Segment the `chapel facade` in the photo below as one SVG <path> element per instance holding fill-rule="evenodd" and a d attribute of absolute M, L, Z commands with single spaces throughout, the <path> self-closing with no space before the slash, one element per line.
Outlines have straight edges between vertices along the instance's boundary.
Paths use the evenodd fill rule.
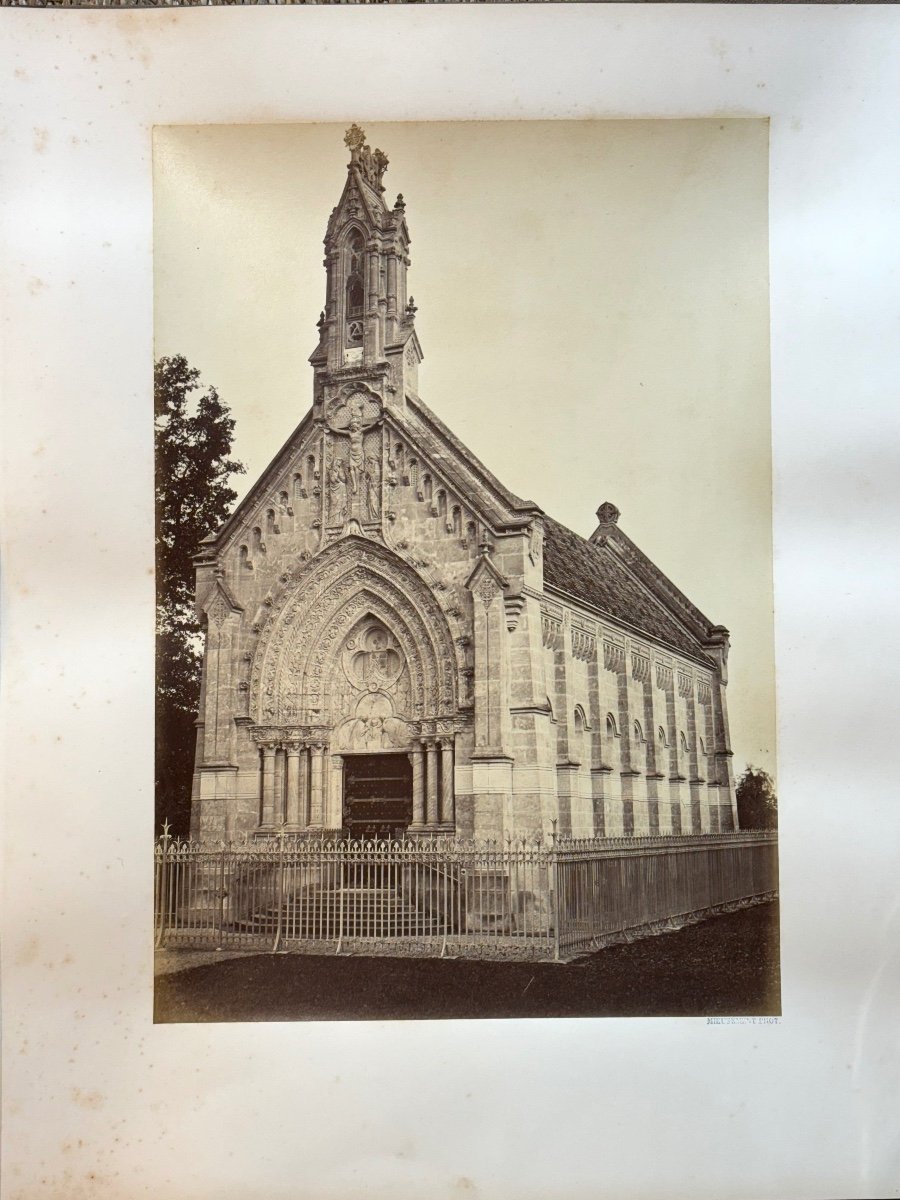
<path fill-rule="evenodd" d="M 416 306 L 407 293 L 410 241 L 402 195 L 388 208 L 383 181 L 388 159 L 354 125 L 345 136 L 350 156 L 343 193 L 328 222 L 325 240 L 326 295 L 313 366 L 313 406 L 235 513 L 196 556 L 196 598 L 206 637 L 191 815 L 191 836 L 202 841 L 285 830 L 299 836 L 387 837 L 452 834 L 463 838 L 577 837 L 714 832 L 738 827 L 726 703 L 728 632 L 708 620 L 623 533 L 614 504 L 602 503 L 592 537 L 583 539 L 504 487 L 457 439 L 417 394 L 422 351 L 415 327 Z"/>

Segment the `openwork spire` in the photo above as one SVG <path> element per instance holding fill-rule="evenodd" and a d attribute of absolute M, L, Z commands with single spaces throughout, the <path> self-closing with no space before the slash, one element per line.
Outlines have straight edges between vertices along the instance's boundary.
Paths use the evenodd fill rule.
<path fill-rule="evenodd" d="M 415 330 L 416 306 L 406 291 L 410 239 L 402 195 L 389 207 L 385 200 L 382 180 L 388 164 L 387 155 L 367 144 L 365 131 L 355 123 L 345 131 L 344 142 L 351 154 L 341 196 L 330 216 L 325 234 L 326 304 L 318 324 L 319 342 L 310 360 L 316 371 L 317 412 L 333 402 L 339 407 L 358 392 L 377 399 L 379 404 L 404 407 L 407 392 L 415 394 L 418 389 L 417 371 L 423 355 Z"/>

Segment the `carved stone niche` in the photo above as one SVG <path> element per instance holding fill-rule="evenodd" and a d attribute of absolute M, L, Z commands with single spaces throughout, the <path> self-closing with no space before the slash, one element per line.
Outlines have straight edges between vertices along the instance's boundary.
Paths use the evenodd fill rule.
<path fill-rule="evenodd" d="M 328 527 L 342 527 L 352 518 L 365 523 L 378 523 L 382 509 L 382 450 L 380 426 L 382 415 L 381 401 L 374 393 L 358 385 L 348 385 L 326 405 L 326 420 L 329 430 L 325 469 L 325 480 L 327 496 L 326 514 Z"/>

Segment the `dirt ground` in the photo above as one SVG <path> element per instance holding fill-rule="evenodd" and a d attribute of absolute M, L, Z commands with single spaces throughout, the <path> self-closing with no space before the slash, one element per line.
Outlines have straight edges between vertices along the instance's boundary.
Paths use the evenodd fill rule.
<path fill-rule="evenodd" d="M 776 1015 L 781 1012 L 777 904 L 770 903 L 710 919 L 677 932 L 603 950 L 569 964 L 307 955 L 249 955 L 175 971 L 169 969 L 155 980 L 155 1021 L 170 1022 L 628 1016 Z"/>

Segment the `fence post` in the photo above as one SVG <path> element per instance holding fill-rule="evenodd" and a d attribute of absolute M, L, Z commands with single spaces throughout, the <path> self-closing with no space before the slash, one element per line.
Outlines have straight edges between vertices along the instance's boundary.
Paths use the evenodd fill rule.
<path fill-rule="evenodd" d="M 338 935 L 335 952 L 336 955 L 341 953 L 342 946 L 344 915 L 344 876 L 345 868 L 344 853 L 349 843 L 335 841 L 338 860 Z"/>
<path fill-rule="evenodd" d="M 557 838 L 557 820 L 552 818 L 550 861 L 551 869 L 550 873 L 551 883 L 551 916 L 553 927 L 553 958 L 557 963 L 560 959 L 560 915 L 558 853 L 556 844 Z"/>
<path fill-rule="evenodd" d="M 283 919 L 283 882 L 284 864 L 285 834 L 283 822 L 278 834 L 278 866 L 276 876 L 276 903 L 277 913 L 275 938 L 271 953 L 279 952 L 282 937 Z"/>
<path fill-rule="evenodd" d="M 218 927 L 217 950 L 221 950 L 223 946 L 225 915 L 226 879 L 226 844 L 224 839 L 221 844 L 221 859 L 219 877 L 219 886 L 217 894 Z"/>
<path fill-rule="evenodd" d="M 170 827 L 166 818 L 163 825 L 160 872 L 159 877 L 159 918 L 155 948 L 162 948 L 166 920 L 167 896 L 167 870 L 168 848 L 170 836 L 168 831 Z"/>

